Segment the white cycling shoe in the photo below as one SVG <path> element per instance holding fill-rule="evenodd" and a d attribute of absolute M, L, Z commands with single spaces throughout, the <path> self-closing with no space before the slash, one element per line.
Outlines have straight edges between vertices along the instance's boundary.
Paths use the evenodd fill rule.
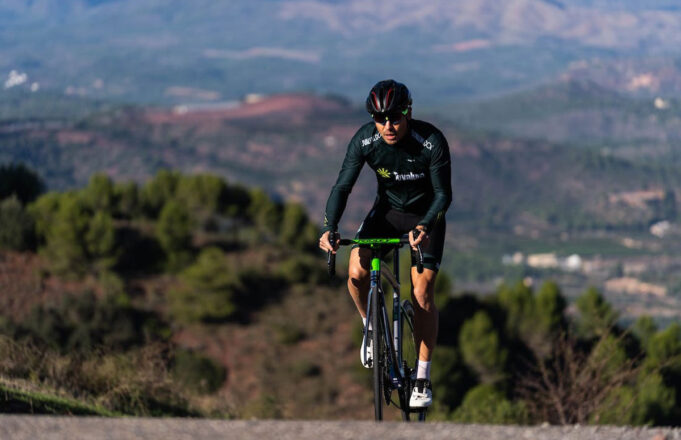
<path fill-rule="evenodd" d="M 373 354 L 372 330 L 368 330 L 366 337 L 363 337 L 362 343 L 360 351 L 360 358 L 362 365 L 366 368 L 372 368 Z M 365 343 L 366 345 L 366 351 L 365 348 Z"/>
<path fill-rule="evenodd" d="M 414 386 L 411 396 L 409 404 L 410 408 L 426 408 L 432 405 L 432 386 L 429 380 L 423 379 L 417 379 Z"/>

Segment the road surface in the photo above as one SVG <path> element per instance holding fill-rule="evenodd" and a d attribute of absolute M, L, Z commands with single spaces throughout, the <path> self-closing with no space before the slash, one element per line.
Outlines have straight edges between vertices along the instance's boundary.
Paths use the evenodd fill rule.
<path fill-rule="evenodd" d="M 565 426 L 561 427 L 543 426 L 524 427 L 514 426 L 464 425 L 448 423 L 407 424 L 346 421 L 236 421 L 193 419 L 69 417 L 0 415 L 0 440 L 67 439 L 72 440 L 89 439 L 151 439 L 174 440 L 215 439 L 259 440 L 272 439 L 280 440 L 345 439 L 382 439 L 399 440 L 403 439 L 456 440 L 470 439 L 497 440 L 664 440 L 681 439 L 681 429 Z"/>

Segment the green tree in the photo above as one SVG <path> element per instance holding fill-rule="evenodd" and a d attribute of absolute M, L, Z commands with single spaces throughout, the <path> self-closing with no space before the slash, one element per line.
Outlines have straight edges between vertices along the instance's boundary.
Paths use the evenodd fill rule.
<path fill-rule="evenodd" d="M 610 334 L 603 336 L 593 348 L 589 354 L 586 367 L 598 374 L 598 380 L 605 384 L 614 382 L 622 371 L 629 371 L 630 369 L 627 365 L 629 360 L 621 340 Z"/>
<path fill-rule="evenodd" d="M 61 275 L 71 275 L 82 276 L 87 270 L 87 257 L 84 239 L 87 233 L 90 215 L 85 205 L 75 193 L 66 193 L 61 196 L 57 210 L 46 230 L 46 244 L 43 250 L 54 272 Z"/>
<path fill-rule="evenodd" d="M 520 281 L 511 287 L 505 284 L 500 286 L 497 293 L 498 301 L 506 313 L 506 319 L 505 324 L 507 333 L 513 337 L 518 337 L 526 341 L 535 331 L 535 304 L 532 289 Z"/>
<path fill-rule="evenodd" d="M 302 205 L 295 203 L 287 203 L 284 207 L 279 237 L 282 244 L 291 246 L 295 249 L 301 250 L 312 247 L 313 243 L 315 243 L 318 236 L 316 227 L 309 222 L 305 210 Z"/>
<path fill-rule="evenodd" d="M 0 166 L 0 201 L 15 194 L 19 201 L 24 205 L 33 201 L 45 190 L 45 184 L 39 175 L 22 164 L 10 164 Z"/>
<path fill-rule="evenodd" d="M 226 192 L 222 201 L 223 208 L 221 208 L 224 214 L 234 217 L 247 218 L 248 216 L 247 212 L 251 203 L 251 197 L 249 191 L 245 188 L 239 185 L 232 184 L 226 186 Z"/>
<path fill-rule="evenodd" d="M 640 342 L 642 347 L 647 351 L 648 346 L 650 341 L 657 332 L 657 326 L 655 323 L 654 319 L 649 316 L 640 316 L 636 321 L 633 326 L 633 332 Z"/>
<path fill-rule="evenodd" d="M 22 205 L 16 195 L 14 195 L 0 202 L 0 249 L 16 250 L 19 251 L 31 249 L 35 246 L 35 241 L 34 222 L 32 217 Z"/>
<path fill-rule="evenodd" d="M 188 210 L 201 218 L 205 218 L 218 213 L 226 202 L 227 186 L 224 180 L 217 176 L 206 174 L 198 174 L 200 175 L 182 176 L 178 182 L 176 192 L 176 198 L 179 202 L 184 204 Z"/>
<path fill-rule="evenodd" d="M 647 367 L 661 368 L 663 372 L 670 372 L 677 375 L 681 375 L 681 325 L 674 323 L 662 331 L 658 332 L 651 337 L 647 346 L 647 355 L 645 361 Z"/>
<path fill-rule="evenodd" d="M 576 300 L 576 305 L 580 315 L 577 323 L 579 333 L 584 337 L 588 338 L 601 336 L 610 331 L 615 324 L 617 318 L 617 314 L 612 308 L 610 304 L 606 301 L 598 290 L 594 288 L 590 288 Z"/>
<path fill-rule="evenodd" d="M 156 235 L 167 257 L 168 268 L 175 271 L 188 262 L 190 257 L 193 223 L 192 217 L 186 207 L 178 202 L 170 199 L 164 206 L 160 214 L 156 227 Z"/>
<path fill-rule="evenodd" d="M 116 203 L 114 184 L 110 177 L 102 173 L 96 173 L 90 177 L 88 185 L 81 192 L 84 201 L 91 210 L 96 211 L 100 211 L 111 214 Z"/>
<path fill-rule="evenodd" d="M 617 387 L 610 391 L 604 401 L 594 413 L 591 420 L 592 423 L 607 425 L 623 425 L 642 424 L 637 422 L 637 415 L 636 394 L 635 389 L 631 386 L 623 385 Z"/>
<path fill-rule="evenodd" d="M 461 355 L 455 348 L 444 345 L 439 345 L 433 357 L 432 377 L 433 391 L 433 395 L 437 402 L 438 407 L 442 408 L 447 412 L 460 405 L 464 395 L 476 382 L 475 378 L 468 368 L 467 368 Z"/>
<path fill-rule="evenodd" d="M 228 263 L 225 254 L 218 248 L 210 247 L 201 251 L 195 263 L 184 270 L 180 275 L 183 286 L 171 290 L 169 294 L 171 314 L 177 319 L 183 322 L 213 321 L 226 319 L 232 316 L 236 311 L 234 300 L 235 295 L 242 286 L 238 275 Z"/>
<path fill-rule="evenodd" d="M 149 180 L 142 188 L 141 193 L 142 206 L 146 214 L 152 218 L 156 218 L 168 201 L 174 198 L 178 184 L 181 178 L 180 173 L 176 171 L 164 170 L 160 170 L 153 179 Z"/>
<path fill-rule="evenodd" d="M 136 183 L 132 181 L 114 184 L 114 194 L 117 205 L 115 211 L 117 217 L 129 219 L 137 217 L 141 214 L 140 199 L 140 194 L 139 189 Z"/>
<path fill-rule="evenodd" d="M 117 263 L 117 245 L 114 225 L 111 215 L 103 211 L 97 211 L 89 220 L 87 231 L 84 238 L 84 243 L 87 257 L 97 272 L 101 272 L 111 268 Z"/>
<path fill-rule="evenodd" d="M 459 346 L 465 363 L 480 376 L 481 381 L 485 383 L 492 383 L 503 380 L 508 352 L 502 345 L 498 331 L 494 327 L 491 319 L 485 311 L 479 310 L 472 318 L 465 321 L 461 329 L 459 340 Z"/>
<path fill-rule="evenodd" d="M 556 283 L 551 281 L 545 282 L 537 293 L 535 299 L 535 315 L 539 329 L 545 333 L 555 333 L 564 327 L 564 311 L 566 307 L 566 301 Z"/>
<path fill-rule="evenodd" d="M 62 194 L 55 192 L 50 192 L 43 195 L 31 204 L 28 207 L 28 212 L 34 220 L 35 224 L 36 237 L 40 243 L 44 242 L 48 233 L 48 231 L 53 224 L 59 210 L 60 203 L 62 199 Z"/>
<path fill-rule="evenodd" d="M 643 371 L 636 386 L 637 392 L 634 411 L 633 424 L 640 425 L 669 425 L 678 423 L 678 419 L 674 418 L 676 394 L 674 389 L 665 385 L 662 375 L 658 373 L 651 373 Z"/>
<path fill-rule="evenodd" d="M 53 271 L 60 275 L 82 276 L 88 272 L 99 273 L 108 269 L 117 263 L 118 249 L 113 221 L 110 214 L 100 211 L 93 213 L 78 193 L 63 193 L 57 202 L 51 197 L 34 205 L 32 210 L 41 216 L 44 212 L 45 217 L 39 220 L 39 230 L 44 233 L 45 241 L 42 251 L 47 258 Z M 49 211 L 56 207 L 56 212 Z"/>
<path fill-rule="evenodd" d="M 281 217 L 280 206 L 274 203 L 271 199 L 263 190 L 258 188 L 251 191 L 250 196 L 250 205 L 248 206 L 247 213 L 261 233 L 265 233 L 273 236 L 278 233 Z"/>

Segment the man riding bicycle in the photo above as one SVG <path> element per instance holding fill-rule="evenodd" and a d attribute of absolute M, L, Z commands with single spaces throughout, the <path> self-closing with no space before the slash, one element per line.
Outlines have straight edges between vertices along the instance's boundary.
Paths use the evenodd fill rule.
<path fill-rule="evenodd" d="M 445 232 L 445 213 L 452 200 L 450 155 L 446 139 L 437 128 L 426 122 L 412 119 L 411 94 L 404 84 L 391 80 L 384 80 L 373 86 L 366 100 L 366 109 L 374 119 L 360 128 L 351 140 L 336 183 L 332 189 L 327 203 L 319 248 L 336 253 L 340 236 L 337 232 L 334 244 L 329 241 L 330 231 L 336 232 L 349 195 L 365 161 L 375 171 L 378 183 L 378 193 L 375 203 L 359 228 L 355 238 L 379 238 L 398 237 L 408 232 L 412 251 L 420 244 L 423 250 L 424 272 L 418 274 L 413 256 L 411 274 L 414 309 L 414 333 L 418 355 L 417 377 L 409 405 L 413 408 L 424 408 L 432 405 L 432 388 L 430 382 L 430 364 L 437 337 L 438 325 L 438 312 L 434 302 L 434 287 L 443 252 Z M 367 299 L 370 283 L 370 268 L 371 250 L 355 246 L 350 254 L 348 288 L 367 329 L 366 321 Z M 370 359 L 365 359 L 364 353 L 371 357 L 372 347 L 361 348 L 361 361 L 366 368 L 370 365 Z M 415 228 L 421 231 L 415 239 L 413 232 Z"/>

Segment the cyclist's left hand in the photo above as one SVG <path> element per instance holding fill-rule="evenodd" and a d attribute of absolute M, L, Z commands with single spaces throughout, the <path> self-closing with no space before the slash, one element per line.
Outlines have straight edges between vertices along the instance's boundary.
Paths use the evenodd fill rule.
<path fill-rule="evenodd" d="M 428 245 L 429 241 L 429 237 L 425 230 L 423 226 L 419 225 L 414 228 L 421 231 L 417 239 L 414 239 L 413 230 L 409 232 L 409 239 L 411 248 L 416 252 L 416 246 L 420 244 L 422 249 Z"/>

